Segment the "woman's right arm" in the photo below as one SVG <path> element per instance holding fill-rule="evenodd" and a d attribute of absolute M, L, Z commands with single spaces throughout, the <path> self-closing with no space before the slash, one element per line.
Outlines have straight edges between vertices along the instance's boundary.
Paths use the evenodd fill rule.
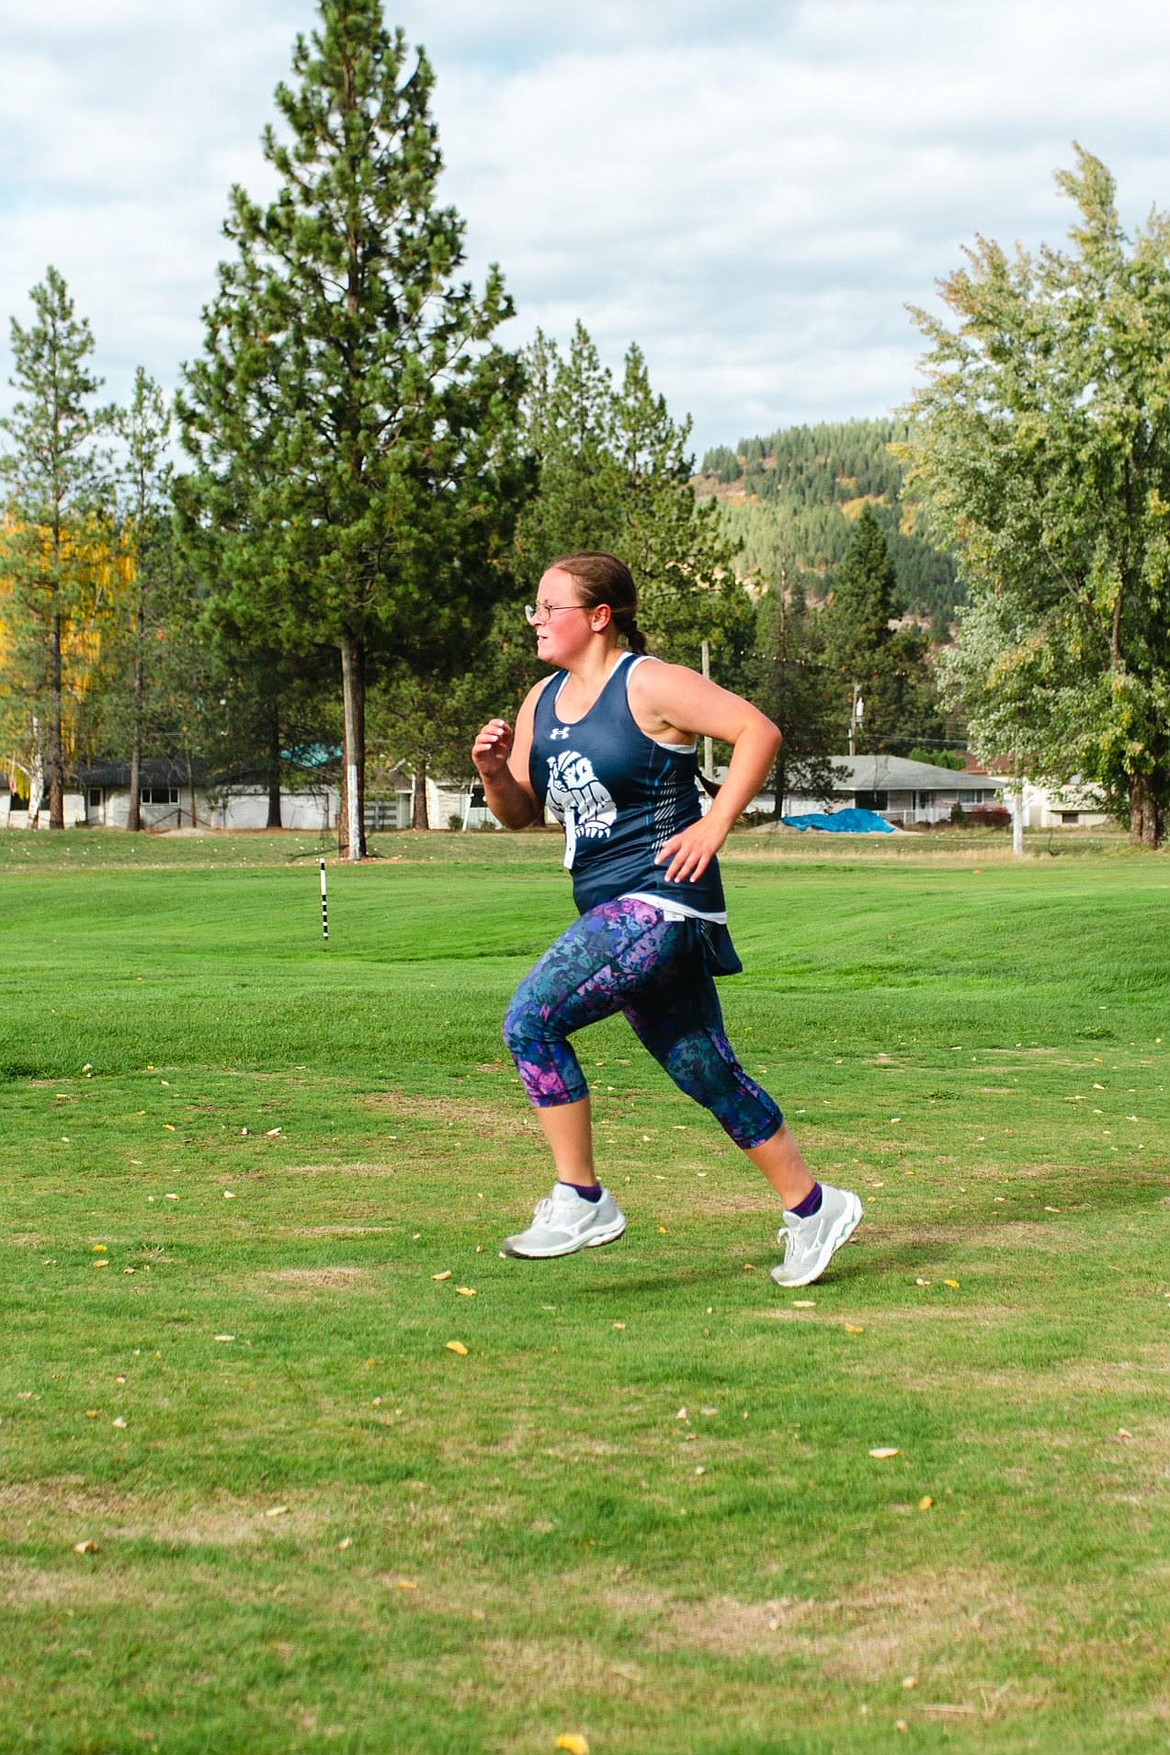
<path fill-rule="evenodd" d="M 473 745 L 472 759 L 483 781 L 487 805 L 498 820 L 510 829 L 523 829 L 542 820 L 543 812 L 528 778 L 529 757 L 533 734 L 535 702 L 545 685 L 543 680 L 528 693 L 518 713 L 515 730 L 503 719 L 493 719 L 480 731 Z"/>

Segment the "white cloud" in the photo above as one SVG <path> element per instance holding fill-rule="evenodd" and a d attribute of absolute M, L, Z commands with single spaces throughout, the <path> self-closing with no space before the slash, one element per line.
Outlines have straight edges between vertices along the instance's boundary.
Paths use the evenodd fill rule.
<path fill-rule="evenodd" d="M 907 397 L 919 344 L 903 306 L 925 302 L 976 233 L 1028 244 L 1062 237 L 1070 216 L 1051 179 L 1078 139 L 1116 172 L 1123 212 L 1133 220 L 1170 201 L 1170 9 L 1140 0 L 743 0 L 730 17 L 703 0 L 434 0 L 389 1 L 411 42 L 424 39 L 438 75 L 435 103 L 447 169 L 442 193 L 465 215 L 471 268 L 500 261 L 520 311 L 511 336 L 521 341 L 538 325 L 563 337 L 580 316 L 613 363 L 635 338 L 676 414 L 694 413 L 698 449 L 796 420 L 883 412 Z M 200 308 L 212 294 L 229 183 L 268 187 L 257 143 L 297 32 L 314 26 L 311 0 L 180 0 L 164 9 L 151 0 L 8 0 L 0 93 L 1 315 L 27 316 L 27 290 L 54 261 L 92 322 L 110 390 L 122 394 L 139 360 L 167 384 L 200 344 Z"/>

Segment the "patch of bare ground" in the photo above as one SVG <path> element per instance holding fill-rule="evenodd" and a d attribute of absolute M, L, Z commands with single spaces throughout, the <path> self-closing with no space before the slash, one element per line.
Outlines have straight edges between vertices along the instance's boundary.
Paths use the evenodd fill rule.
<path fill-rule="evenodd" d="M 490 1639 L 482 1646 L 484 1669 L 501 1677 L 506 1677 L 527 1692 L 559 1698 L 577 1690 L 605 1692 L 609 1684 L 611 1665 L 603 1653 L 585 1640 L 558 1640 Z"/>
<path fill-rule="evenodd" d="M 944 1574 L 917 1572 L 860 1586 L 848 1595 L 821 1601 L 783 1597 L 748 1604 L 731 1597 L 715 1597 L 692 1603 L 673 1603 L 658 1612 L 648 1637 L 652 1646 L 663 1650 L 698 1649 L 729 1657 L 768 1655 L 785 1657 L 802 1648 L 828 1676 L 853 1682 L 876 1682 L 911 1673 L 936 1674 L 942 1680 L 952 1674 L 965 1641 L 978 1642 L 980 1647 L 1017 1647 L 1044 1633 L 1021 1596 L 1008 1582 L 992 1573 L 964 1574 L 948 1569 Z"/>
<path fill-rule="evenodd" d="M 363 1095 L 359 1100 L 365 1108 L 388 1113 L 392 1117 L 404 1120 L 416 1120 L 431 1123 L 441 1122 L 472 1129 L 478 1139 L 513 1139 L 526 1118 L 519 1105 L 511 1111 L 500 1104 L 462 1097 L 428 1097 L 396 1092 L 381 1092 Z"/>
<path fill-rule="evenodd" d="M 321 1225 L 321 1226 L 286 1228 L 279 1231 L 278 1235 L 289 1238 L 335 1237 L 358 1237 L 389 1234 L 402 1227 L 387 1225 L 361 1226 L 357 1225 Z"/>
<path fill-rule="evenodd" d="M 77 1541 L 92 1540 L 112 1548 L 120 1541 L 146 1541 L 183 1546 L 240 1546 L 254 1544 L 275 1530 L 301 1532 L 320 1521 L 316 1510 L 291 1506 L 275 1518 L 269 1515 L 277 1502 L 271 1498 L 246 1501 L 221 1495 L 206 1501 L 180 1502 L 89 1486 L 58 1478 L 37 1482 L 9 1483 L 0 1486 L 0 1534 L 6 1541 L 27 1540 L 31 1529 L 42 1533 L 47 1526 L 70 1550 Z"/>
<path fill-rule="evenodd" d="M 333 1292 L 357 1289 L 368 1281 L 369 1276 L 366 1270 L 356 1267 L 339 1265 L 316 1268 L 291 1268 L 261 1272 L 248 1277 L 248 1283 L 259 1289 L 278 1291 L 295 1296 L 309 1296 L 318 1292 Z"/>
<path fill-rule="evenodd" d="M 383 1163 L 341 1163 L 343 1164 L 299 1165 L 281 1167 L 277 1175 L 315 1176 L 374 1177 L 390 1178 L 398 1174 L 399 1166 Z"/>

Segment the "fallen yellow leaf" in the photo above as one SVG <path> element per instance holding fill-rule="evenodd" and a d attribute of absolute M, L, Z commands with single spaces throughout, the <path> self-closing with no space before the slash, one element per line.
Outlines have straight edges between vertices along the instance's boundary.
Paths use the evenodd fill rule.
<path fill-rule="evenodd" d="M 925 1495 L 918 1501 L 918 1509 L 924 1512 L 929 1510 L 933 1507 L 934 1503 L 933 1497 L 929 1495 Z"/>
<path fill-rule="evenodd" d="M 568 1755 L 589 1755 L 589 1746 L 585 1737 L 577 1733 L 568 1733 L 557 1737 L 555 1749 L 566 1751 Z"/>
<path fill-rule="evenodd" d="M 290 1509 L 286 1504 L 280 1504 L 266 1510 L 264 1514 L 266 1517 L 273 1518 L 279 1517 L 288 1514 Z"/>
<path fill-rule="evenodd" d="M 864 1333 L 864 1329 L 863 1325 L 852 1324 L 847 1322 L 843 1325 L 845 1332 L 852 1334 L 859 1334 Z"/>
<path fill-rule="evenodd" d="M 163 1124 L 165 1131 L 176 1131 L 175 1125 L 170 1124 Z"/>
<path fill-rule="evenodd" d="M 434 1281 L 441 1282 L 452 1278 L 452 1270 L 446 1270 L 431 1276 Z"/>
<path fill-rule="evenodd" d="M 401 1578 L 396 1581 L 396 1588 L 405 1591 L 414 1591 L 419 1588 L 416 1581 L 404 1578 Z"/>
<path fill-rule="evenodd" d="M 882 1460 L 891 1458 L 900 1454 L 900 1450 L 896 1447 L 876 1447 L 870 1449 L 868 1453 L 871 1458 Z"/>
<path fill-rule="evenodd" d="M 468 1297 L 474 1297 L 478 1294 L 475 1289 L 461 1286 L 456 1288 L 457 1295 Z"/>
<path fill-rule="evenodd" d="M 468 1356 L 469 1349 L 461 1341 L 453 1340 L 445 1344 L 446 1349 L 451 1351 L 462 1357 Z"/>
<path fill-rule="evenodd" d="M 103 1268 L 110 1265 L 109 1259 L 106 1256 L 95 1260 L 90 1264 L 94 1268 Z"/>
<path fill-rule="evenodd" d="M 92 1540 L 86 1539 L 74 1545 L 74 1552 L 80 1554 L 86 1554 L 97 1553 L 99 1550 L 99 1545 Z"/>
<path fill-rule="evenodd" d="M 96 1244 L 92 1246 L 92 1253 L 107 1253 L 107 1246 L 100 1244 Z"/>
<path fill-rule="evenodd" d="M 953 1289 L 959 1289 L 961 1284 L 958 1280 L 952 1279 L 944 1279 L 943 1284 Z"/>

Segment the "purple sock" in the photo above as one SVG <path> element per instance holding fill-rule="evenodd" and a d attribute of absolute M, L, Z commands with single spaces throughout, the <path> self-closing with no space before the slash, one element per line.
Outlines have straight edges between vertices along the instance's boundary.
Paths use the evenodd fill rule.
<path fill-rule="evenodd" d="M 820 1183 L 814 1183 L 812 1190 L 800 1203 L 789 1209 L 796 1216 L 802 1219 L 815 1215 L 821 1207 L 823 1196 L 823 1192 Z"/>
<path fill-rule="evenodd" d="M 594 1185 L 586 1187 L 569 1183 L 561 1182 L 561 1185 L 571 1187 L 583 1199 L 592 1203 L 599 1201 L 603 1191 L 601 1185 Z"/>

